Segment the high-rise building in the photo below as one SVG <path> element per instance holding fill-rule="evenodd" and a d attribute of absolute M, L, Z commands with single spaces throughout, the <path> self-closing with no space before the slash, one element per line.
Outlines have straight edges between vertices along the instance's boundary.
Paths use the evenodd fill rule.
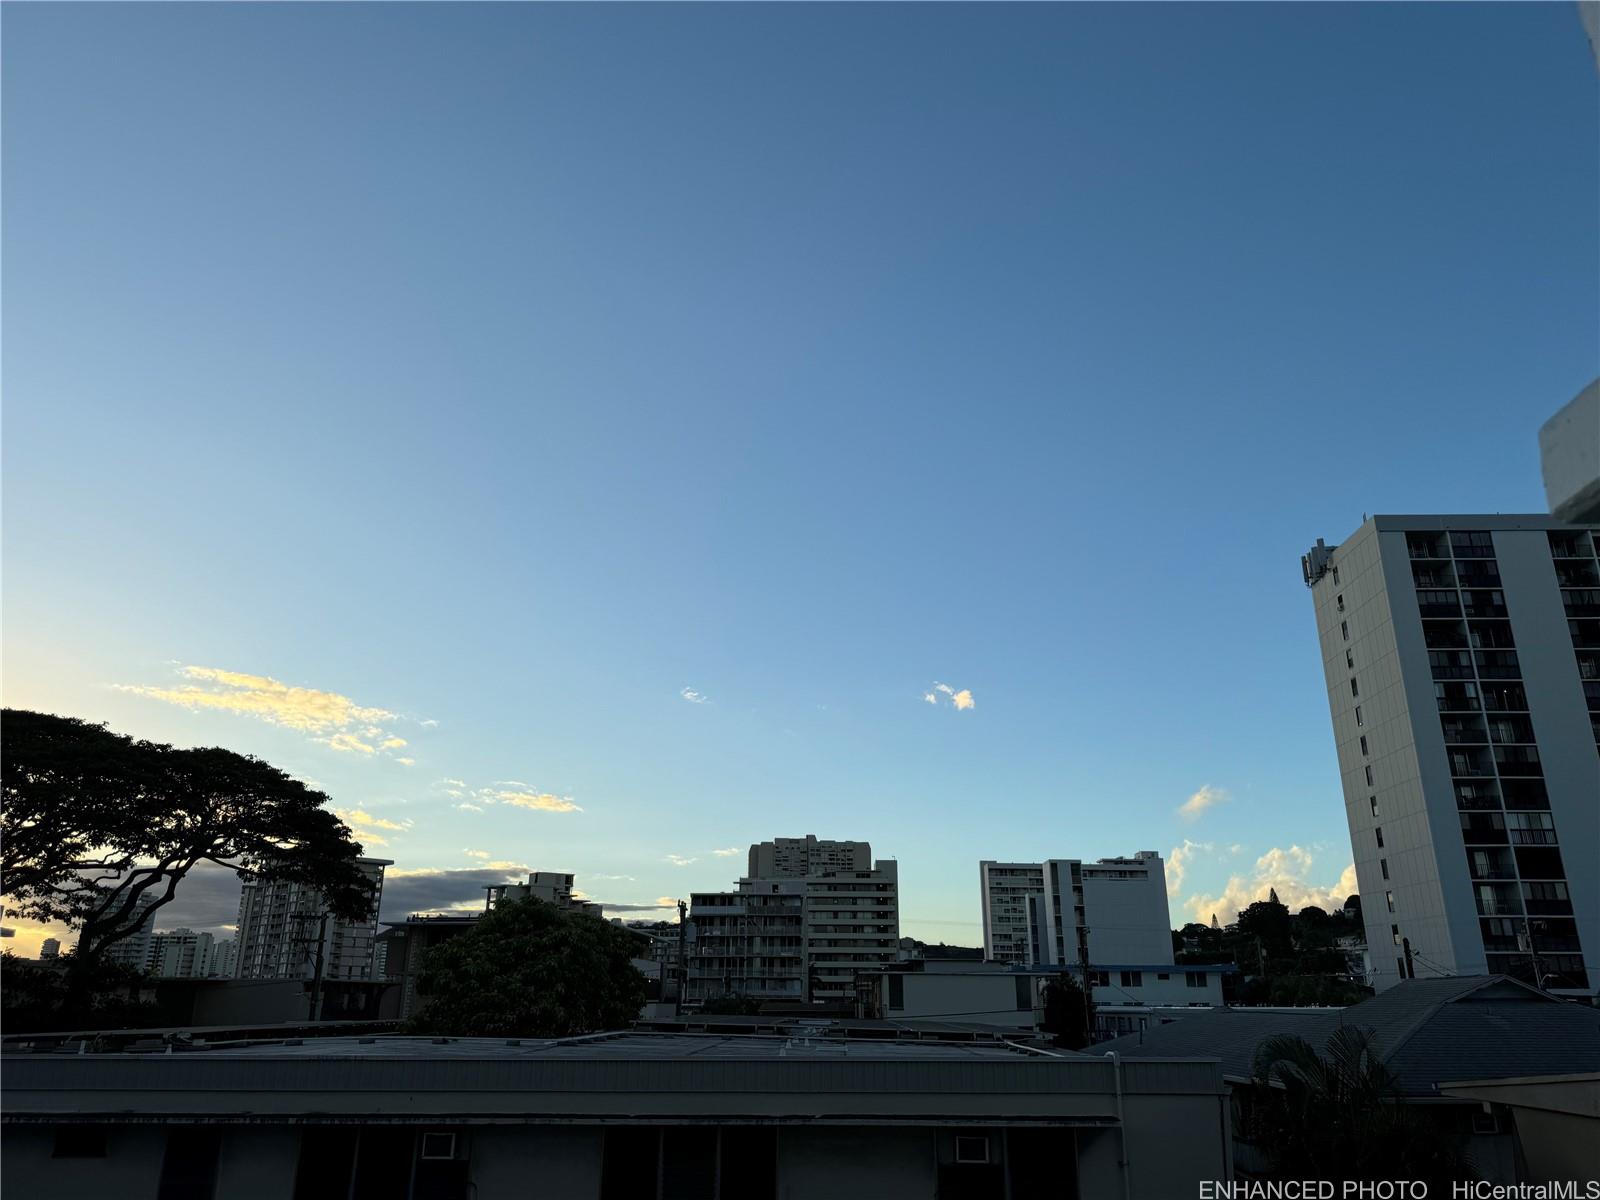
<path fill-rule="evenodd" d="M 994 961 L 1033 965 L 1059 964 L 1075 966 L 1087 959 L 1094 967 L 1164 965 L 1174 962 L 1163 860 L 1157 851 L 1141 851 L 1133 857 L 1100 859 L 1094 862 L 1059 860 L 1031 863 L 980 861 L 980 878 L 985 958 Z"/>
<path fill-rule="evenodd" d="M 730 992 L 754 999 L 803 1001 L 812 1003 L 854 1001 L 858 974 L 896 961 L 899 937 L 897 862 L 873 859 L 867 842 L 823 840 L 809 835 L 753 844 L 748 855 L 749 874 L 730 892 L 694 893 L 691 898 L 691 932 L 684 997 L 691 1002 Z"/>
<path fill-rule="evenodd" d="M 111 944 L 106 949 L 102 957 L 105 962 L 143 972 L 148 969 L 150 946 L 154 928 L 154 914 L 152 910 L 158 898 L 147 890 L 135 903 L 135 914 L 141 912 L 145 914 L 136 932 Z"/>
<path fill-rule="evenodd" d="M 575 876 L 571 873 L 536 871 L 529 874 L 526 883 L 493 885 L 486 889 L 486 911 L 505 901 L 535 898 L 567 910 L 599 918 L 603 916 L 603 906 L 597 903 L 574 897 Z"/>
<path fill-rule="evenodd" d="M 58 958 L 60 953 L 60 940 L 50 936 L 42 941 L 39 955 L 40 961 L 48 961 Z"/>
<path fill-rule="evenodd" d="M 314 887 L 289 880 L 257 878 L 242 885 L 236 939 L 236 978 L 314 978 L 320 947 L 324 980 L 366 980 L 374 978 L 373 950 L 384 870 L 393 860 L 362 858 L 356 861 L 373 886 L 373 905 L 369 917 L 355 922 L 329 916 L 326 902 Z"/>
<path fill-rule="evenodd" d="M 215 942 L 209 976 L 213 978 L 232 978 L 235 974 L 237 951 L 237 943 L 235 939 L 230 938 Z"/>
<path fill-rule="evenodd" d="M 146 968 L 149 973 L 161 978 L 206 978 L 214 974 L 215 939 L 212 934 L 184 928 L 154 934 L 151 939 Z"/>
<path fill-rule="evenodd" d="M 1375 987 L 1382 989 L 1405 977 L 1505 973 L 1575 996 L 1600 993 L 1600 570 L 1594 528 L 1542 516 L 1373 516 L 1340 546 L 1317 545 L 1302 560 L 1304 579 L 1312 592 Z"/>

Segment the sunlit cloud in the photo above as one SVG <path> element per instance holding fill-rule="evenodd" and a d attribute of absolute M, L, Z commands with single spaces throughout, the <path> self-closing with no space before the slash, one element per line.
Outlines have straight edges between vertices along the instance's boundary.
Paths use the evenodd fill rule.
<path fill-rule="evenodd" d="M 1219 895 L 1192 894 L 1184 904 L 1196 921 L 1207 921 L 1214 912 L 1225 925 L 1235 920 L 1238 912 L 1254 902 L 1267 899 L 1275 890 L 1280 900 L 1293 912 L 1311 905 L 1330 911 L 1342 906 L 1347 897 L 1358 890 L 1354 864 L 1344 866 L 1335 882 L 1320 886 L 1311 879 L 1315 859 L 1311 852 L 1297 845 L 1286 848 L 1273 848 L 1257 858 L 1252 875 L 1232 875 Z"/>
<path fill-rule="evenodd" d="M 1178 814 L 1186 820 L 1192 821 L 1208 810 L 1227 799 L 1227 794 L 1225 790 L 1206 784 L 1193 793 L 1177 810 Z"/>
<path fill-rule="evenodd" d="M 561 813 L 583 811 L 570 797 L 557 796 L 551 793 L 538 793 L 522 791 L 500 790 L 491 792 L 487 797 L 483 792 L 478 794 L 480 799 L 490 799 L 494 802 L 539 811 Z"/>
<path fill-rule="evenodd" d="M 474 858 L 487 860 L 491 857 L 490 852 L 482 850 L 470 849 L 465 849 L 461 852 L 466 856 Z"/>
<path fill-rule="evenodd" d="M 1196 855 L 1210 852 L 1213 846 L 1209 843 L 1198 843 L 1186 839 L 1182 844 L 1170 850 L 1165 860 L 1166 887 L 1169 896 L 1177 894 L 1181 888 L 1188 869 Z"/>
<path fill-rule="evenodd" d="M 675 908 L 678 902 L 678 898 L 669 896 L 661 896 L 656 899 L 656 906 L 664 908 Z"/>
<path fill-rule="evenodd" d="M 702 693 L 689 687 L 685 687 L 680 690 L 680 696 L 685 700 L 694 704 L 702 704 L 709 703 L 709 698 Z"/>
<path fill-rule="evenodd" d="M 504 870 L 525 871 L 529 869 L 526 865 L 512 860 L 490 860 L 485 865 L 486 869 Z"/>
<path fill-rule="evenodd" d="M 485 811 L 483 807 L 467 802 L 462 802 L 453 806 L 458 810 L 475 813 L 481 813 Z"/>
<path fill-rule="evenodd" d="M 739 847 L 736 846 L 712 850 L 711 852 L 714 856 L 721 857 L 734 857 L 746 852 Z"/>
<path fill-rule="evenodd" d="M 372 814 L 359 808 L 349 810 L 336 808 L 331 811 L 351 828 L 364 843 L 379 845 L 388 845 L 388 840 L 383 834 L 389 832 L 403 832 L 410 829 L 413 823 L 410 819 L 398 822 Z"/>
<path fill-rule="evenodd" d="M 958 711 L 966 711 L 975 708 L 975 700 L 970 689 L 958 689 L 951 685 L 940 682 L 934 682 L 932 691 L 922 693 L 922 699 L 927 703 L 936 706 L 946 704 Z"/>
<path fill-rule="evenodd" d="M 270 677 L 188 664 L 179 671 L 187 682 L 173 687 L 127 684 L 115 685 L 119 690 L 196 711 L 206 710 L 247 716 L 310 735 L 333 750 L 371 756 L 406 746 L 406 740 L 386 730 L 385 724 L 396 718 L 396 714 L 383 708 L 361 704 L 342 694 L 318 689 L 292 686 Z"/>
<path fill-rule="evenodd" d="M 698 861 L 697 857 L 688 856 L 688 857 L 675 854 L 669 854 L 664 857 L 665 861 L 677 867 L 684 867 L 692 864 Z"/>
<path fill-rule="evenodd" d="M 614 874 L 589 874 L 584 877 L 592 880 L 621 881 L 636 882 L 636 878 L 630 875 Z"/>
<path fill-rule="evenodd" d="M 395 761 L 401 765 L 409 767 L 415 765 L 416 759 L 409 757 L 398 757 Z"/>

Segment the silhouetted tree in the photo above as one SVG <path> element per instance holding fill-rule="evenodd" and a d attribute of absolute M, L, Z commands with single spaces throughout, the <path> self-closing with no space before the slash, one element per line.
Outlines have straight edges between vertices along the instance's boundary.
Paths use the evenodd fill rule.
<path fill-rule="evenodd" d="M 637 1019 L 646 998 L 645 979 L 630 962 L 639 941 L 633 934 L 612 924 L 531 897 L 497 904 L 469 931 L 437 946 L 427 956 L 417 990 L 425 1002 L 408 1027 L 414 1032 L 461 1036 L 558 1037 L 625 1027 Z"/>
<path fill-rule="evenodd" d="M 334 916 L 357 920 L 371 914 L 372 886 L 355 862 L 362 850 L 347 827 L 325 806 L 328 798 L 261 760 L 218 748 L 179 749 L 112 733 L 102 725 L 30 711 L 6 709 L 0 746 L 3 810 L 0 814 L 0 876 L 12 910 L 30 919 L 61 922 L 79 929 L 79 942 L 67 966 L 75 979 L 89 972 L 106 948 L 137 931 L 150 912 L 168 903 L 186 874 L 200 862 L 211 862 L 241 873 L 296 880 L 318 888 Z"/>
<path fill-rule="evenodd" d="M 706 1015 L 754 1015 L 760 1012 L 760 1000 L 737 993 L 725 993 L 707 998 L 701 1005 L 700 1012 Z"/>
<path fill-rule="evenodd" d="M 1078 1050 L 1088 1044 L 1088 996 L 1071 974 L 1063 973 L 1047 982 L 1043 995 L 1043 1030 L 1053 1035 L 1053 1044 L 1064 1049 Z"/>
<path fill-rule="evenodd" d="M 1348 1026 L 1336 1030 L 1320 1054 L 1301 1037 L 1269 1037 L 1258 1047 L 1254 1063 L 1255 1088 L 1244 1135 L 1267 1151 L 1275 1178 L 1339 1181 L 1373 1181 L 1399 1178 L 1429 1183 L 1430 1194 L 1447 1194 L 1449 1182 L 1476 1177 L 1460 1146 L 1441 1125 L 1403 1102 L 1393 1076 L 1382 1062 L 1371 1030 Z"/>
<path fill-rule="evenodd" d="M 1286 906 L 1271 900 L 1254 902 L 1239 913 L 1238 932 L 1241 938 L 1249 940 L 1258 939 L 1269 956 L 1288 954 L 1292 947 L 1292 929 L 1289 911 Z"/>

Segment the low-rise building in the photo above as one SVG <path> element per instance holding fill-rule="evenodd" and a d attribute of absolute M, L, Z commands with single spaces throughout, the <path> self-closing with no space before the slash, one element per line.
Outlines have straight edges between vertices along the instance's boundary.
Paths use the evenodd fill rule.
<path fill-rule="evenodd" d="M 314 1195 L 488 1197 L 541 1193 L 577 1200 L 696 1196 L 764 1200 L 831 1200 L 855 1196 L 950 1196 L 1038 1200 L 1070 1195 L 1159 1200 L 1194 1194 L 1198 1181 L 1231 1179 L 1228 1095 L 1215 1062 L 1139 1060 L 1064 1054 L 956 1032 L 960 1040 L 855 1038 L 800 1024 L 778 1035 L 614 1033 L 560 1040 L 345 1037 L 197 1048 L 182 1054 L 8 1053 L 5 1057 L 4 1191 L 17 1196 L 166 1195 L 163 1180 L 182 1179 L 185 1200 L 273 1200 Z"/>

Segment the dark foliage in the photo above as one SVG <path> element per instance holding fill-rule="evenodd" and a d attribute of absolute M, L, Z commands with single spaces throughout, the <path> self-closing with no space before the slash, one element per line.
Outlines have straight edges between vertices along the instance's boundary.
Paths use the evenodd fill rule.
<path fill-rule="evenodd" d="M 52 963 L 42 963 L 5 952 L 0 958 L 0 1013 L 6 1034 L 54 1031 L 150 1027 L 162 1024 L 160 1008 L 145 997 L 147 980 L 131 969 L 107 963 L 88 964 L 83 971 L 74 973 L 71 955 Z"/>
<path fill-rule="evenodd" d="M 1079 1050 L 1088 1044 L 1088 997 L 1075 978 L 1064 973 L 1046 983 L 1043 994 L 1044 1004 L 1042 1027 L 1044 1031 L 1053 1035 L 1053 1044 L 1064 1049 Z"/>
<path fill-rule="evenodd" d="M 0 878 L 12 911 L 34 920 L 63 922 L 81 931 L 68 973 L 83 978 L 109 946 L 136 932 L 150 910 L 140 911 L 140 899 L 154 898 L 154 910 L 169 902 L 186 874 L 203 861 L 239 871 L 310 883 L 323 894 L 333 915 L 356 920 L 368 915 L 372 901 L 370 884 L 354 862 L 362 850 L 348 828 L 324 806 L 328 798 L 261 760 L 218 748 L 180 749 L 111 733 L 102 725 L 30 711 L 6 709 L 0 751 L 4 807 L 0 819 Z"/>
<path fill-rule="evenodd" d="M 409 1025 L 412 1032 L 462 1036 L 559 1037 L 629 1026 L 637 1018 L 646 998 L 645 979 L 630 962 L 640 940 L 631 933 L 588 915 L 573 913 L 531 897 L 498 904 L 469 931 L 431 950 L 418 986 L 425 1003 Z"/>

